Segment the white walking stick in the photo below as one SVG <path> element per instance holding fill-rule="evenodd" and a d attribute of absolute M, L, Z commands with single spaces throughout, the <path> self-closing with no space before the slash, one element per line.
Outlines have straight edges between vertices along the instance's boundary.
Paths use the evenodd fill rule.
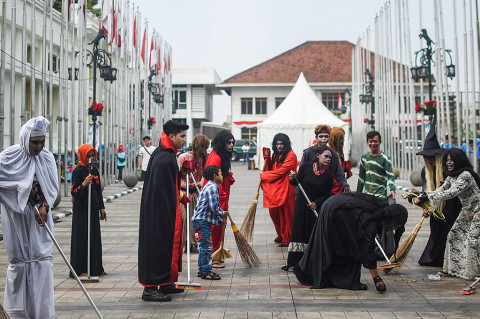
<path fill-rule="evenodd" d="M 295 175 L 295 177 L 294 177 L 299 187 L 299 188 L 303 194 L 306 200 L 309 205 L 312 203 L 309 199 L 306 193 Z M 318 218 L 318 214 L 316 210 L 312 210 L 316 217 Z M 289 171 L 293 174 L 295 174 L 295 172 L 293 170 Z"/>
<path fill-rule="evenodd" d="M 91 216 L 91 191 L 92 185 L 93 184 L 89 183 L 88 188 L 88 202 L 87 207 L 88 205 L 87 230 L 87 246 L 88 244 L 87 251 L 87 277 L 81 277 L 82 282 L 98 282 L 100 281 L 98 276 L 90 276 L 91 272 Z M 92 158 L 88 158 L 88 165 L 89 177 L 92 176 L 91 173 Z"/>
<path fill-rule="evenodd" d="M 190 254 L 190 204 L 187 200 L 186 211 L 186 224 L 187 248 L 186 246 L 187 252 L 187 283 L 176 282 L 176 288 L 187 289 L 198 289 L 198 290 L 202 289 L 201 284 L 192 283 L 191 277 Z M 189 176 L 187 171 L 186 178 L 186 193 L 187 199 L 189 196 Z"/>
<path fill-rule="evenodd" d="M 99 318 L 104 318 L 101 314 L 93 301 L 83 285 L 80 279 L 76 274 L 75 271 L 71 265 L 63 251 L 53 235 L 46 222 L 45 221 L 44 226 L 44 227 L 57 248 L 62 257 L 69 268 L 71 272 L 77 281 L 80 287 L 90 303 L 94 309 Z M 38 209 L 31 199 L 29 199 L 31 206 L 35 208 L 36 213 L 40 220 L 42 220 L 42 218 Z"/>

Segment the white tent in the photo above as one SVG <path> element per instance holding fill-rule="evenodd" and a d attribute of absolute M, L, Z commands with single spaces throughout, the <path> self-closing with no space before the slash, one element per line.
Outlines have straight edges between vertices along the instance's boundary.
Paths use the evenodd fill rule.
<path fill-rule="evenodd" d="M 315 94 L 306 80 L 302 72 L 295 85 L 290 93 L 283 102 L 267 119 L 262 122 L 257 124 L 257 147 L 261 163 L 263 160 L 261 150 L 264 147 L 272 148 L 273 137 L 278 133 L 284 133 L 288 135 L 291 141 L 293 150 L 300 161 L 303 154 L 303 150 L 310 146 L 310 142 L 315 138 L 314 129 L 317 125 L 322 124 L 328 125 L 332 127 L 340 127 L 344 129 L 345 133 L 344 155 L 348 158 L 350 146 L 349 125 L 331 113 Z"/>

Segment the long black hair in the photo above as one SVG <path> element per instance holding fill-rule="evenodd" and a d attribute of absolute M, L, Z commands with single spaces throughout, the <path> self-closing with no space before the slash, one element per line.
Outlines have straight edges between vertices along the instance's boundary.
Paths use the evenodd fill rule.
<path fill-rule="evenodd" d="M 287 155 L 291 149 L 291 143 L 289 138 L 287 134 L 281 133 L 277 133 L 274 137 L 272 144 L 273 153 L 272 163 L 278 162 L 279 163 L 283 163 Z M 275 144 L 279 141 L 283 142 L 284 146 L 283 152 L 279 155 L 278 150 Z"/>
<path fill-rule="evenodd" d="M 385 228 L 389 229 L 394 226 L 404 225 L 407 221 L 408 217 L 408 212 L 404 206 L 397 204 L 389 205 L 387 200 L 370 195 L 358 192 L 353 192 L 349 193 L 342 193 L 342 194 L 353 198 L 345 201 L 337 207 L 339 208 L 348 209 L 356 209 L 361 208 L 363 213 L 366 213 L 365 218 L 362 218 L 361 224 L 359 226 L 359 232 L 357 235 L 359 240 L 363 240 L 364 236 L 364 229 L 369 222 L 373 220 L 379 220 L 383 223 Z"/>
<path fill-rule="evenodd" d="M 448 149 L 444 155 L 442 159 L 442 166 L 444 175 L 449 176 L 455 177 L 459 175 L 465 171 L 469 171 L 475 180 L 478 187 L 480 187 L 480 178 L 478 174 L 474 170 L 467 156 L 462 150 L 453 148 L 454 149 Z M 453 171 L 448 171 L 446 163 L 449 154 L 454 163 Z"/>
<path fill-rule="evenodd" d="M 222 161 L 222 166 L 221 168 L 223 177 L 228 177 L 231 166 L 231 159 L 232 153 L 226 151 L 226 146 L 228 141 L 232 139 L 236 141 L 230 131 L 225 130 L 221 130 L 223 131 L 218 132 L 212 142 L 212 147 L 215 152 L 219 155 Z"/>

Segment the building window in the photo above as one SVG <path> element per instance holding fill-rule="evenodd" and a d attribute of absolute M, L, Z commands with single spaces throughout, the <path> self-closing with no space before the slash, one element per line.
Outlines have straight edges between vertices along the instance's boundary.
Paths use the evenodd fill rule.
<path fill-rule="evenodd" d="M 32 61 L 32 50 L 31 45 L 28 44 L 27 47 L 27 63 L 31 63 Z"/>
<path fill-rule="evenodd" d="M 322 96 L 322 103 L 330 110 L 337 109 L 338 105 L 338 98 L 339 94 L 337 93 L 323 93 Z M 342 101 L 344 101 L 344 96 L 345 95 L 341 94 Z"/>
<path fill-rule="evenodd" d="M 256 127 L 254 128 L 242 128 L 241 131 L 241 139 L 248 139 L 256 141 L 257 139 L 257 129 Z"/>
<path fill-rule="evenodd" d="M 252 99 L 253 98 L 242 98 L 241 101 L 241 114 L 253 114 Z"/>
<path fill-rule="evenodd" d="M 26 111 L 29 113 L 27 114 L 31 114 L 31 107 L 32 101 L 31 96 L 32 98 L 31 91 L 31 82 L 28 78 L 26 81 L 25 92 L 24 91 L 25 96 L 26 106 Z M 48 94 L 47 95 L 48 97 Z"/>
<path fill-rule="evenodd" d="M 186 109 L 187 104 L 186 91 L 185 89 L 180 89 L 180 88 L 174 90 L 174 98 L 177 110 L 178 109 Z"/>
<path fill-rule="evenodd" d="M 255 100 L 256 110 L 256 114 L 267 114 L 267 99 L 265 98 L 256 98 Z"/>
<path fill-rule="evenodd" d="M 275 108 L 277 109 L 280 105 L 285 99 L 285 97 L 280 97 L 282 98 L 275 98 Z"/>

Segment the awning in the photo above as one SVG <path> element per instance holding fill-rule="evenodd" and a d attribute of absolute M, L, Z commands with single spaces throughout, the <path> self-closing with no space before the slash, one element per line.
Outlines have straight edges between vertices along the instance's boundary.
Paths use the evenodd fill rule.
<path fill-rule="evenodd" d="M 263 121 L 237 121 L 232 123 L 236 126 L 240 128 L 256 128 L 258 123 L 262 122 Z"/>

